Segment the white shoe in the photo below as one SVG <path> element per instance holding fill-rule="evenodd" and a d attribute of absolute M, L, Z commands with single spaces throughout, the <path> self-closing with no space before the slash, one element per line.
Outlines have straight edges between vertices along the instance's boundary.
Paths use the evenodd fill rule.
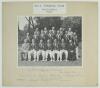
<path fill-rule="evenodd" d="M 34 60 L 32 61 L 36 62 L 36 60 Z"/>
<path fill-rule="evenodd" d="M 51 61 L 55 62 L 55 60 L 53 60 Z"/>
<path fill-rule="evenodd" d="M 44 59 L 41 61 L 46 61 Z"/>
<path fill-rule="evenodd" d="M 32 61 L 30 59 L 27 61 Z"/>
<path fill-rule="evenodd" d="M 57 61 L 61 61 L 59 60 L 57 59 Z"/>
<path fill-rule="evenodd" d="M 67 62 L 69 60 L 64 60 Z"/>

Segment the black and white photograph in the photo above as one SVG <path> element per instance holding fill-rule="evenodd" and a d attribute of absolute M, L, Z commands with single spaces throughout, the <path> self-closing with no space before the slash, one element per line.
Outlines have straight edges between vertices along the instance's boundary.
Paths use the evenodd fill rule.
<path fill-rule="evenodd" d="M 22 16 L 18 16 L 18 53 L 18 66 L 82 66 L 82 16 L 62 16 L 55 17 L 57 16 Z"/>

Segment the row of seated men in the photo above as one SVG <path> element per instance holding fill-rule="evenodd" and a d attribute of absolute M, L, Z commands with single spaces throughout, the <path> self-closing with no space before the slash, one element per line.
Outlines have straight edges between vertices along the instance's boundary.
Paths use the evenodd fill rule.
<path fill-rule="evenodd" d="M 59 61 L 66 60 L 64 61 L 71 60 L 75 60 L 79 58 L 78 51 L 77 41 L 77 37 L 76 33 L 73 33 L 69 28 L 69 31 L 72 33 L 69 33 L 71 35 L 68 35 L 68 30 L 66 33 L 65 32 L 66 38 L 63 34 L 63 36 L 59 38 L 51 37 L 50 39 L 49 35 L 48 37 L 46 36 L 46 39 L 45 36 L 43 40 L 42 36 L 40 39 L 39 36 L 43 33 L 41 32 L 42 33 L 38 36 L 34 37 L 34 33 L 33 36 L 33 37 L 31 40 L 28 32 L 27 34 L 23 44 L 22 45 L 22 53 L 21 51 L 22 60 L 24 60 L 24 59 L 29 61 L 33 60 L 34 61 L 40 61 L 38 60 L 46 61 L 50 60 L 51 61 Z M 49 33 L 47 34 L 48 35 L 50 34 Z"/>

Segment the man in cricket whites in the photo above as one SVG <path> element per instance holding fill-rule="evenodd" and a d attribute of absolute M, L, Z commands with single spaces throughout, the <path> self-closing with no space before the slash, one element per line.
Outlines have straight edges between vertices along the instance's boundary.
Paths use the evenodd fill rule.
<path fill-rule="evenodd" d="M 68 40 L 72 40 L 73 34 L 72 30 L 70 29 L 72 28 L 69 28 L 68 32 L 67 36 L 68 34 Z"/>
<path fill-rule="evenodd" d="M 31 56 L 33 56 L 35 62 L 36 60 L 37 55 L 36 46 L 35 39 L 32 39 L 31 48 L 31 49 L 28 53 L 28 60 L 31 61 Z"/>
<path fill-rule="evenodd" d="M 53 61 L 55 61 L 55 54 L 57 54 L 57 61 L 59 61 L 60 53 L 59 54 L 59 49 L 57 39 L 54 39 L 53 46 L 54 50 L 53 51 Z"/>
<path fill-rule="evenodd" d="M 46 57 L 46 62 L 49 54 L 52 62 L 53 61 L 52 58 L 53 57 L 52 50 L 52 45 L 50 39 L 47 40 L 47 44 Z"/>
<path fill-rule="evenodd" d="M 42 61 L 45 61 L 45 52 L 44 47 L 45 49 L 44 44 L 42 38 L 39 43 L 39 50 L 37 52 L 37 61 L 39 61 L 39 56 L 42 55 Z"/>
<path fill-rule="evenodd" d="M 65 55 L 65 59 L 67 62 L 68 56 L 68 52 L 66 48 L 66 44 L 63 38 L 62 38 L 61 42 L 61 46 L 60 55 L 60 61 L 62 61 L 62 56 L 64 52 Z"/>

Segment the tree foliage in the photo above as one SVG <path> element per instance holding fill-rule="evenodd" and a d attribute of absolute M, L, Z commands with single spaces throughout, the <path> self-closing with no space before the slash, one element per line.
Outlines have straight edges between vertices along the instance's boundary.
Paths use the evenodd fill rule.
<path fill-rule="evenodd" d="M 19 26 L 18 29 L 18 42 L 21 43 L 22 43 L 24 38 L 25 38 L 26 32 L 29 32 L 31 37 L 32 37 L 32 36 L 34 32 L 36 27 L 37 28 L 38 26 L 39 30 L 40 30 L 44 28 L 45 27 L 49 28 L 47 29 L 50 30 L 53 25 L 55 28 L 55 30 L 57 30 L 61 27 L 65 28 L 67 31 L 69 27 L 72 28 L 72 31 L 75 31 L 77 34 L 80 41 L 81 41 L 81 37 L 82 25 L 82 18 L 78 16 L 66 17 L 38 17 L 26 16 L 25 18 L 27 21 L 29 23 L 24 26 L 24 30 L 20 30 Z"/>

